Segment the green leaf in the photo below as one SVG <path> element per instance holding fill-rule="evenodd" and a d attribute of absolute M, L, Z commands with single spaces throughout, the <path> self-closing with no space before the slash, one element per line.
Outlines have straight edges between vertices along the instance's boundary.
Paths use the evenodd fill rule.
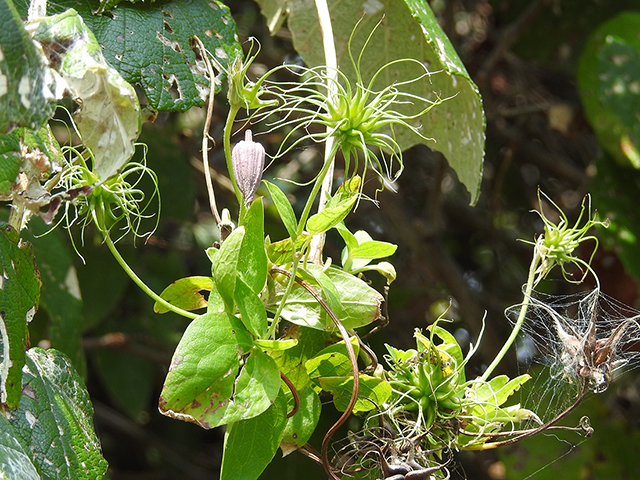
<path fill-rule="evenodd" d="M 264 232 L 264 213 L 262 199 L 258 198 L 253 202 L 243 218 L 241 224 L 245 229 L 245 234 L 242 243 L 238 265 L 239 276 L 251 289 L 254 293 L 259 294 L 265 286 L 267 274 L 267 254 L 265 249 Z"/>
<path fill-rule="evenodd" d="M 293 261 L 294 243 L 290 238 L 288 238 L 283 240 L 269 244 L 267 250 L 268 257 L 271 262 L 277 265 L 282 265 L 290 263 Z M 300 251 L 306 243 L 312 237 L 308 233 L 304 233 L 295 239 L 295 251 Z"/>
<path fill-rule="evenodd" d="M 202 106 L 209 92 L 210 81 L 205 74 L 206 68 L 200 54 L 196 55 L 189 39 L 196 35 L 217 62 L 225 68 L 242 52 L 241 47 L 236 38 L 237 28 L 228 7 L 218 0 L 175 0 L 156 2 L 150 5 L 143 1 L 135 4 L 122 3 L 109 15 L 92 15 L 100 6 L 99 0 L 60 0 L 48 4 L 48 14 L 59 13 L 67 8 L 75 8 L 83 17 L 86 23 L 103 47 L 103 54 L 108 64 L 120 72 L 126 81 L 140 85 L 153 109 L 161 111 L 185 111 L 194 106 Z M 22 14 L 26 14 L 27 0 L 20 0 Z M 225 77 L 224 72 L 216 81 L 216 92 L 220 89 L 220 81 Z"/>
<path fill-rule="evenodd" d="M 215 258 L 216 262 L 213 266 L 213 276 L 217 289 L 224 301 L 227 312 L 233 312 L 235 288 L 238 274 L 238 263 L 241 247 L 245 233 L 244 227 L 238 227 L 230 234 L 221 246 L 218 253 Z"/>
<path fill-rule="evenodd" d="M 640 67 L 640 40 L 637 35 L 640 25 L 640 12 L 624 12 L 601 25 L 590 37 L 581 56 L 577 76 L 579 90 L 586 115 L 602 147 L 622 165 L 631 165 L 636 168 L 640 168 L 640 123 L 636 114 L 640 109 L 640 83 L 637 72 Z"/>
<path fill-rule="evenodd" d="M 322 297 L 333 312 L 339 318 L 344 316 L 341 301 L 338 293 L 336 287 L 331 280 L 325 273 L 323 269 L 306 269 L 302 267 L 298 269 L 298 273 L 302 278 L 310 283 L 319 285 L 321 290 L 317 292 L 322 294 Z"/>
<path fill-rule="evenodd" d="M 69 45 L 67 49 L 57 53 L 60 62 L 55 68 L 66 82 L 69 92 L 83 106 L 72 115 L 84 145 L 92 152 L 94 165 L 92 170 L 103 182 L 119 171 L 131 158 L 135 150 L 134 143 L 140 134 L 141 124 L 140 108 L 134 88 L 114 69 L 108 66 L 102 53 L 101 46 L 75 10 L 69 9 L 64 13 L 38 20 L 39 24 L 33 36 L 45 47 L 52 49 L 54 45 Z"/>
<path fill-rule="evenodd" d="M 428 143 L 429 147 L 443 154 L 471 195 L 471 203 L 475 203 L 479 195 L 484 152 L 484 133 L 485 121 L 479 92 L 425 0 L 413 0 L 364 3 L 360 0 L 334 1 L 329 2 L 338 60 L 341 70 L 354 85 L 357 81 L 354 69 L 348 57 L 348 40 L 358 21 L 361 22 L 352 42 L 352 52 L 355 58 L 359 55 L 367 38 L 379 21 L 384 17 L 383 23 L 379 25 L 362 57 L 361 64 L 362 76 L 366 84 L 380 67 L 395 60 L 413 58 L 426 65 L 433 74 L 426 80 L 402 86 L 403 91 L 433 100 L 448 99 L 419 118 L 424 136 L 436 140 Z M 286 3 L 289 10 L 288 27 L 293 37 L 294 47 L 310 67 L 325 65 L 321 35 L 317 17 L 304 0 L 293 0 Z M 417 78 L 425 71 L 418 66 L 407 61 L 383 70 L 374 89 Z M 406 129 L 398 129 L 394 132 L 402 150 L 425 141 Z M 415 106 L 407 105 L 405 110 L 397 108 L 406 113 L 415 113 Z M 263 10 L 271 1 L 259 0 Z M 271 24 L 274 19 L 269 17 L 266 23 Z"/>
<path fill-rule="evenodd" d="M 367 412 L 380 407 L 391 395 L 392 391 L 391 385 L 387 381 L 383 379 L 361 374 L 359 376 L 359 397 L 354 406 L 353 413 L 363 412 Z M 334 397 L 334 403 L 338 411 L 345 411 L 351 399 L 353 388 L 353 376 L 339 376 L 337 377 L 325 377 L 319 378 L 319 382 L 322 389 L 331 393 Z"/>
<path fill-rule="evenodd" d="M 298 226 L 294 210 L 290 202 L 282 190 L 276 185 L 265 180 L 262 182 L 264 182 L 271 196 L 273 202 L 291 239 L 295 241 L 297 236 L 297 230 Z"/>
<path fill-rule="evenodd" d="M 29 240 L 33 244 L 38 269 L 41 273 L 42 286 L 41 291 L 41 308 L 47 312 L 50 320 L 49 329 L 49 339 L 54 348 L 64 353 L 72 362 L 77 371 L 82 374 L 86 372 L 84 355 L 80 345 L 80 341 L 83 325 L 82 309 L 83 305 L 77 273 L 73 263 L 73 258 L 64 240 L 65 233 L 58 229 L 48 232 L 49 229 L 40 218 L 31 220 L 29 231 L 24 233 L 24 238 Z"/>
<path fill-rule="evenodd" d="M 6 224 L 0 222 L 0 266 L 3 270 L 0 274 L 0 340 L 1 354 L 0 373 L 0 402 L 12 407 L 17 407 L 20 399 L 21 373 L 22 368 L 25 363 L 25 353 L 28 343 L 28 330 L 27 326 L 36 312 L 40 297 L 40 275 L 36 268 L 31 244 L 22 242 L 13 228 Z"/>
<path fill-rule="evenodd" d="M 180 279 L 174 282 L 162 291 L 160 295 L 163 299 L 180 308 L 187 310 L 196 310 L 207 306 L 207 301 L 201 292 L 204 291 L 210 292 L 213 286 L 213 281 L 210 277 L 194 276 Z M 170 310 L 160 303 L 156 302 L 153 309 L 157 313 L 165 313 Z"/>
<path fill-rule="evenodd" d="M 55 106 L 55 98 L 52 90 L 53 86 L 52 81 L 46 78 L 52 78 L 48 71 L 45 58 L 41 51 L 37 50 L 30 37 L 25 30 L 23 23 L 11 0 L 0 2 L 0 69 L 0 135 L 10 132 L 13 128 L 23 126 L 35 130 L 45 123 L 53 114 Z"/>
<path fill-rule="evenodd" d="M 102 456 L 99 442 L 94 430 L 92 422 L 93 409 L 91 405 L 89 395 L 81 379 L 63 354 L 52 349 L 47 351 L 37 348 L 31 348 L 27 353 L 26 366 L 23 372 L 22 383 L 22 395 L 18 409 L 8 411 L 7 417 L 24 445 L 29 445 L 31 450 L 30 455 L 39 471 L 48 478 L 59 480 L 71 478 L 81 480 L 94 480 L 103 476 L 107 468 L 107 462 Z"/>
<path fill-rule="evenodd" d="M 304 366 L 305 362 L 319 353 L 326 345 L 326 338 L 327 334 L 318 330 L 293 325 L 286 332 L 293 337 L 289 340 L 297 340 L 297 345 L 290 349 L 279 351 L 271 351 L 270 354 L 277 364 L 281 372 L 285 374 L 298 390 L 301 390 L 310 384 L 310 379 Z"/>
<path fill-rule="evenodd" d="M 8 480 L 40 480 L 41 478 L 32 462 L 31 462 L 29 449 L 22 446 L 15 434 L 13 427 L 4 415 L 0 415 L 0 478 Z"/>
<path fill-rule="evenodd" d="M 320 399 L 317 393 L 308 386 L 298 391 L 300 402 L 298 410 L 295 415 L 287 419 L 281 444 L 280 445 L 284 456 L 303 446 L 308 442 L 318 423 L 322 407 Z M 293 408 L 294 404 L 293 396 L 287 387 L 283 387 L 287 400 L 288 412 Z"/>
<path fill-rule="evenodd" d="M 313 358 L 309 360 L 304 364 L 309 376 L 312 380 L 322 377 L 348 376 L 352 371 L 352 367 L 344 340 L 343 341 L 338 343 L 331 345 L 320 352 Z M 351 342 L 357 359 L 359 352 L 359 344 L 356 337 L 351 337 Z"/>
<path fill-rule="evenodd" d="M 102 386 L 104 386 L 111 400 L 134 421 L 139 422 L 146 417 L 151 399 L 157 395 L 157 363 L 143 357 L 139 354 L 130 353 L 122 349 L 106 348 L 96 350 L 91 352 L 91 363 L 100 380 Z"/>
<path fill-rule="evenodd" d="M 336 195 L 328 202 L 323 210 L 309 218 L 307 222 L 306 229 L 310 235 L 315 235 L 329 230 L 334 227 L 347 216 L 355 204 L 358 198 L 358 193 L 352 193 L 350 194 Z M 333 199 L 339 199 L 336 201 Z"/>
<path fill-rule="evenodd" d="M 281 392 L 276 399 L 268 409 L 260 415 L 254 418 L 237 422 L 227 426 L 225 437 L 222 465 L 220 476 L 221 480 L 256 480 L 273 458 L 281 441 L 286 423 L 286 400 Z"/>
<path fill-rule="evenodd" d="M 236 284 L 235 298 L 241 315 L 241 319 L 246 328 L 257 338 L 262 338 L 267 334 L 268 324 L 267 314 L 264 305 L 258 296 L 246 284 L 241 278 L 238 278 Z"/>
<path fill-rule="evenodd" d="M 221 416 L 219 410 L 226 408 L 234 392 L 234 385 L 240 364 L 240 358 L 251 349 L 251 339 L 249 334 L 244 328 L 239 319 L 226 313 L 207 313 L 195 319 L 187 328 L 177 347 L 159 399 L 160 412 L 171 417 L 195 423 L 208 429 L 219 425 Z"/>
<path fill-rule="evenodd" d="M 376 320 L 381 314 L 380 308 L 383 301 L 382 295 L 359 278 L 336 268 L 329 268 L 325 270 L 322 266 L 314 265 L 308 265 L 307 270 L 312 273 L 323 271 L 334 286 L 342 311 L 341 321 L 346 328 L 351 329 L 366 325 Z M 291 322 L 299 325 L 322 330 L 327 329 L 331 330 L 335 328 L 324 310 L 310 293 L 298 284 L 294 284 L 291 292 L 281 313 L 282 317 Z M 275 311 L 286 286 L 287 278 L 274 277 L 271 295 L 266 306 L 269 311 Z M 318 285 L 315 285 L 316 290 L 321 291 Z"/>
<path fill-rule="evenodd" d="M 394 254 L 397 249 L 397 245 L 385 242 L 371 240 L 360 244 L 350 253 L 354 259 L 368 259 L 370 260 L 389 257 Z"/>
<path fill-rule="evenodd" d="M 277 351 L 281 351 L 290 349 L 294 347 L 298 344 L 298 339 L 267 340 L 259 339 L 254 339 L 254 344 L 263 350 L 268 352 Z"/>
<path fill-rule="evenodd" d="M 482 404 L 482 408 L 489 406 L 498 407 L 502 405 L 520 386 L 531 378 L 527 373 L 510 380 L 506 375 L 502 375 L 492 378 L 489 382 L 477 384 L 474 390 L 475 394 L 474 400 L 478 403 Z"/>
<path fill-rule="evenodd" d="M 343 222 L 339 222 L 335 227 L 338 232 L 341 236 L 345 242 L 346 250 L 343 254 L 343 262 L 345 257 L 345 253 L 352 250 L 358 246 L 358 241 L 354 234 L 351 233 Z"/>

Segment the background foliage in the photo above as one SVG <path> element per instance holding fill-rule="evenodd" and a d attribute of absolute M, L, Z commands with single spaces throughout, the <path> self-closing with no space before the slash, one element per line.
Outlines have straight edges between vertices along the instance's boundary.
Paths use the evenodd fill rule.
<path fill-rule="evenodd" d="M 517 240 L 541 230 L 540 218 L 527 212 L 535 206 L 538 185 L 566 211 L 578 208 L 585 193 L 592 192 L 595 207 L 613 223 L 595 263 L 604 291 L 628 304 L 638 306 L 636 278 L 640 276 L 636 198 L 640 175 L 626 146 L 637 144 L 635 125 L 623 114 L 619 119 L 598 115 L 605 106 L 616 111 L 615 103 L 594 104 L 593 91 L 607 92 L 607 86 L 594 84 L 594 70 L 607 69 L 607 49 L 635 49 L 627 69 L 620 67 L 612 74 L 627 82 L 626 74 L 638 76 L 637 47 L 625 34 L 625 26 L 636 13 L 617 16 L 627 9 L 638 9 L 633 0 L 603 3 L 592 0 L 472 0 L 432 1 L 432 7 L 483 97 L 487 126 L 486 152 L 481 194 L 475 207 L 468 207 L 469 197 L 442 156 L 423 146 L 415 146 L 406 153 L 406 170 L 394 192 L 380 193 L 380 208 L 363 201 L 348 225 L 352 232 L 362 227 L 399 247 L 392 260 L 400 276 L 391 289 L 388 308 L 391 325 L 368 339 L 379 352 L 384 341 L 403 349 L 413 345 L 413 328 L 427 326 L 451 299 L 457 337 L 475 341 L 485 310 L 488 329 L 468 377 L 481 370 L 482 358 L 491 359 L 510 329 L 503 315 L 503 308 L 519 300 L 531 249 Z M 29 326 L 32 345 L 53 345 L 66 352 L 86 378 L 95 411 L 95 423 L 112 479 L 210 479 L 219 472 L 223 434 L 160 416 L 156 403 L 174 349 L 188 322 L 173 314 L 154 315 L 152 301 L 138 290 L 116 264 L 97 233 L 87 229 L 82 253 L 85 264 L 72 250 L 63 230 L 31 240 L 42 276 L 41 308 Z M 141 138 L 149 146 L 148 163 L 158 173 L 163 204 L 160 228 L 145 246 L 124 240 L 119 248 L 140 276 L 157 292 L 182 276 L 207 274 L 210 263 L 203 251 L 217 236 L 208 210 L 199 149 L 204 113 L 195 108 L 185 113 L 162 113 L 154 124 L 145 124 Z M 456 475 L 475 479 L 490 478 L 554 478 L 561 472 L 564 478 L 637 478 L 638 472 L 632 456 L 620 454 L 637 441 L 639 383 L 632 372 L 611 387 L 605 398 L 594 398 L 582 406 L 577 415 L 589 414 L 596 430 L 593 438 L 576 447 L 541 435 L 500 453 L 462 454 Z M 254 75 L 297 56 L 289 29 L 272 38 L 256 4 L 245 0 L 228 2 L 242 41 L 252 34 L 260 39 L 263 48 L 251 71 Z M 198 89 L 198 72 L 181 72 L 190 79 L 184 86 L 174 82 L 170 56 L 179 53 L 169 46 L 161 75 L 134 79 L 162 95 L 147 95 L 151 104 L 184 108 L 177 87 Z M 310 179 L 321 156 L 312 149 L 296 151 L 267 170 L 265 178 L 286 177 L 302 181 Z M 322 471 L 302 456 L 292 455 L 269 466 L 262 478 L 324 478 Z M 217 191 L 228 194 L 220 206 L 232 208 L 236 199 L 224 174 L 226 168 L 221 148 L 212 151 Z M 132 72 L 156 67 L 138 62 L 135 45 L 125 51 L 115 44 L 104 45 L 108 61 L 130 62 Z M 166 11 L 194 18 L 193 29 L 205 31 L 212 26 L 199 24 L 192 3 L 166 1 Z M 227 100 L 218 97 L 212 134 L 220 145 Z M 281 224 L 272 206 L 267 206 L 267 229 L 277 240 Z M 337 236 L 329 238 L 326 254 L 337 260 L 342 245 Z M 274 134 L 258 138 L 274 154 L 280 139 Z M 135 16 L 124 3 L 116 11 L 135 24 Z M 197 64 L 194 52 L 177 38 L 178 46 Z M 322 418 L 318 431 L 326 430 L 335 418 Z M 287 193 L 298 199 L 294 186 L 280 184 Z M 63 343 L 75 339 L 80 328 L 83 336 L 79 345 Z M 52 272 L 74 272 L 61 279 L 47 273 Z M 61 290 L 68 300 L 55 305 Z M 518 368 L 513 359 L 508 373 L 515 374 Z M 117 17 L 109 28 L 122 29 Z M 611 123 L 602 128 L 596 121 L 601 118 Z M 39 219 L 29 225 L 37 233 Z M 613 44 L 602 40 L 617 35 Z M 366 190 L 374 196 L 374 182 Z"/>

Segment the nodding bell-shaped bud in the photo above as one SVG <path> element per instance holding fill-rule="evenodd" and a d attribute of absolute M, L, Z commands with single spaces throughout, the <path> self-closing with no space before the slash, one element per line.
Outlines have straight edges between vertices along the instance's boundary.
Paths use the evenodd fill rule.
<path fill-rule="evenodd" d="M 252 141 L 252 134 L 250 130 L 245 131 L 245 140 L 238 142 L 234 147 L 232 151 L 232 166 L 237 185 L 241 192 L 246 206 L 252 201 L 262 177 L 264 167 L 265 153 L 264 147 L 259 143 Z"/>

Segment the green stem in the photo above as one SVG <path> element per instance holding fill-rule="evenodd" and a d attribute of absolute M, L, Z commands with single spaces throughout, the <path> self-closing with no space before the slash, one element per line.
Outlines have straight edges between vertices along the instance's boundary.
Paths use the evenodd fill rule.
<path fill-rule="evenodd" d="M 281 312 L 292 290 L 296 278 L 298 263 L 298 259 L 294 254 L 294 258 L 292 264 L 292 270 L 291 275 L 288 279 L 288 283 L 285 291 L 279 304 L 270 327 L 266 338 L 270 338 L 275 339 L 275 333 L 278 325 Z"/>
<path fill-rule="evenodd" d="M 506 354 L 513 344 L 519 333 L 525 318 L 531 298 L 531 294 L 536 283 L 535 278 L 540 262 L 542 258 L 536 245 L 534 248 L 534 255 L 529 270 L 527 282 L 525 289 L 523 301 L 516 323 L 509 337 L 503 347 L 483 374 L 479 380 L 486 381 Z"/>
<path fill-rule="evenodd" d="M 107 233 L 104 236 L 106 244 L 113 255 L 122 268 L 137 285 L 150 297 L 170 310 L 185 317 L 193 319 L 197 318 L 199 315 L 193 313 L 182 309 L 168 302 L 151 290 L 135 273 L 129 266 L 120 254 Z"/>
<path fill-rule="evenodd" d="M 224 140 L 223 138 L 225 156 L 229 177 L 231 181 L 239 204 L 241 208 L 244 203 L 243 197 L 238 187 L 233 170 L 230 140 L 234 122 L 240 108 L 239 106 L 230 106 L 230 109 L 227 118 L 224 130 Z"/>
<path fill-rule="evenodd" d="M 331 168 L 333 164 L 333 159 L 338 149 L 334 146 L 332 149 L 331 154 L 325 157 L 325 162 L 322 169 L 317 176 L 314 186 L 305 206 L 301 216 L 297 232 L 298 236 L 302 235 L 307 220 L 314 201 L 323 183 L 323 181 L 328 172 Z"/>

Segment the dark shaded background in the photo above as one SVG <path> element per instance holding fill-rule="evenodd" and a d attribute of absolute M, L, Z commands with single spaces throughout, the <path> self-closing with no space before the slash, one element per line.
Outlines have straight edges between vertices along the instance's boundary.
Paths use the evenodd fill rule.
<path fill-rule="evenodd" d="M 502 313 L 507 306 L 518 302 L 531 256 L 531 247 L 517 239 L 531 239 L 543 228 L 538 216 L 528 212 L 537 206 L 538 186 L 574 219 L 597 171 L 595 160 L 603 155 L 582 113 L 575 80 L 577 61 L 586 37 L 601 23 L 624 9 L 638 9 L 638 1 L 556 0 L 435 0 L 433 7 L 483 96 L 487 122 L 486 154 L 481 198 L 475 207 L 468 206 L 468 196 L 442 156 L 421 145 L 405 153 L 406 171 L 397 184 L 398 193 L 380 193 L 380 207 L 365 201 L 347 222 L 351 230 L 366 229 L 374 238 L 399 244 L 392 260 L 400 276 L 391 289 L 388 305 L 390 322 L 384 331 L 367 338 L 378 353 L 386 342 L 400 348 L 412 347 L 414 327 L 424 328 L 450 303 L 454 326 L 475 342 L 484 316 L 488 328 L 468 375 L 478 374 L 500 347 L 510 328 Z M 217 479 L 222 449 L 223 429 L 209 431 L 159 415 L 156 403 L 173 350 L 188 322 L 170 313 L 161 316 L 152 313 L 152 303 L 128 279 L 93 232 L 88 228 L 82 253 L 86 266 L 78 259 L 76 267 L 83 292 L 88 385 L 94 403 L 96 425 L 113 480 L 176 479 Z M 200 109 L 181 114 L 161 114 L 154 124 L 146 124 L 141 140 L 149 146 L 148 165 L 158 173 L 163 203 L 160 228 L 146 244 L 125 239 L 118 245 L 137 272 L 156 292 L 183 275 L 208 275 L 211 266 L 203 251 L 217 236 L 208 206 L 201 169 L 200 146 L 204 116 Z M 577 415 L 590 414 L 595 431 L 593 438 L 574 448 L 582 439 L 574 435 L 567 442 L 543 435 L 501 452 L 462 453 L 452 475 L 472 479 L 554 478 L 607 479 L 639 478 L 633 450 L 640 439 L 637 432 L 640 391 L 633 371 L 611 387 L 606 395 L 588 400 Z M 249 0 L 229 1 L 243 41 L 250 35 L 258 37 L 263 47 L 253 71 L 296 59 L 286 29 L 271 38 L 256 5 Z M 613 249 L 601 248 L 594 262 L 605 291 L 630 305 L 637 305 L 637 282 L 627 274 Z M 325 479 L 321 468 L 295 452 L 283 461 L 275 460 L 261 479 Z M 299 150 L 273 165 L 264 177 L 312 178 L 321 155 Z M 226 179 L 222 149 L 212 151 L 216 190 L 222 207 L 236 208 Z M 219 146 L 227 105 L 222 95 L 217 98 L 212 133 Z M 286 236 L 272 209 L 266 227 L 274 241 Z M 33 339 L 46 337 L 44 311 L 33 321 Z M 325 255 L 338 259 L 342 247 L 337 237 L 330 236 Z M 272 152 L 280 139 L 276 134 L 260 137 Z M 518 373 L 514 357 L 500 367 L 508 374 Z M 317 429 L 323 434 L 334 419 L 330 411 Z M 289 185 L 283 185 L 300 203 L 306 198 Z M 366 185 L 373 197 L 376 184 Z"/>

